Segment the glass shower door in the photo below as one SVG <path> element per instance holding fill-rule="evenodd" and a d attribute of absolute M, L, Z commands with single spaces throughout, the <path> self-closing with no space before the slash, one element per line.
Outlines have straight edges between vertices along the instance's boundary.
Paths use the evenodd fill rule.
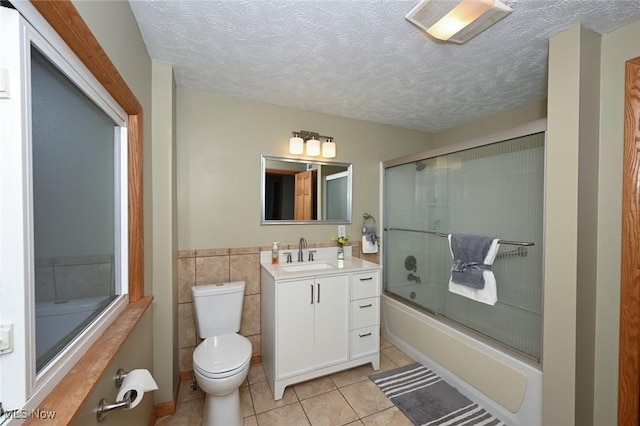
<path fill-rule="evenodd" d="M 394 260 L 385 262 L 384 274 L 387 291 L 432 312 L 438 312 L 444 309 L 445 297 L 443 290 L 437 283 L 443 278 L 441 266 L 443 253 L 442 242 L 437 233 L 446 227 L 447 217 L 442 213 L 446 211 L 446 189 L 447 175 L 437 168 L 437 159 L 428 159 L 395 167 L 385 170 L 385 218 L 387 223 L 384 230 L 385 258 Z"/>
<path fill-rule="evenodd" d="M 422 309 L 445 317 L 536 358 L 540 356 L 542 297 L 542 230 L 544 177 L 544 133 L 538 133 L 489 145 L 387 167 L 384 178 L 384 287 L 386 292 Z M 447 236 L 454 233 L 479 235 L 514 241 L 533 242 L 533 247 L 502 245 L 492 266 L 497 284 L 497 303 L 491 305 L 448 291 L 453 261 Z"/>

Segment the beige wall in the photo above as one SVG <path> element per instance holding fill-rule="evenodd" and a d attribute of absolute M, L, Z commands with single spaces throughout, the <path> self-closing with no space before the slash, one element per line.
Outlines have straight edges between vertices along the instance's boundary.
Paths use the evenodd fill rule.
<path fill-rule="evenodd" d="M 545 225 L 545 277 L 543 335 L 543 424 L 575 424 L 574 410 L 575 406 L 576 317 L 578 212 L 579 127 L 580 119 L 580 27 L 574 27 L 552 38 L 550 42 L 549 64 L 547 156 L 547 175 Z"/>
<path fill-rule="evenodd" d="M 433 135 L 433 147 L 437 148 L 478 138 L 482 136 L 486 136 L 503 131 L 541 119 L 546 118 L 547 114 L 547 104 L 546 100 L 540 100 L 519 108 L 514 109 L 488 117 L 451 129 L 443 131 Z"/>
<path fill-rule="evenodd" d="M 587 425 L 593 424 L 594 388 L 594 375 L 597 267 L 598 177 L 599 121 L 600 69 L 601 35 L 582 29 L 580 36 L 580 82 L 579 105 L 580 111 L 579 138 L 578 213 L 578 238 L 576 320 L 576 354 L 576 381 L 575 385 L 576 399 L 575 419 L 576 424 Z"/>
<path fill-rule="evenodd" d="M 177 321 L 178 314 L 177 265 L 177 233 L 175 155 L 175 86 L 172 66 L 153 62 L 152 73 L 153 109 L 150 118 L 152 122 L 154 147 L 152 153 L 153 168 L 152 172 L 153 180 L 153 258 L 154 272 L 153 289 L 154 299 L 153 303 L 154 369 L 156 379 L 160 388 L 155 396 L 156 403 L 171 401 L 176 391 L 179 378 L 178 359 L 179 361 Z"/>
<path fill-rule="evenodd" d="M 302 237 L 315 242 L 328 241 L 337 231 L 336 225 L 278 225 L 260 226 L 260 155 L 288 156 L 288 140 L 293 130 L 310 130 L 334 137 L 337 147 L 336 161 L 353 163 L 353 223 L 347 226 L 347 232 L 354 236 L 361 236 L 362 213 L 367 212 L 379 218 L 379 162 L 430 148 L 430 134 L 421 132 L 242 100 L 178 88 L 177 99 L 178 223 L 180 250 L 256 246 L 266 245 L 273 241 L 292 243 Z"/>

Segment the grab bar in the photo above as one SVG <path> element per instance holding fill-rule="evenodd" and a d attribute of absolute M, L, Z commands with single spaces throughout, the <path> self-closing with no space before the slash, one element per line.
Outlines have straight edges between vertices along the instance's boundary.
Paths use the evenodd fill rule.
<path fill-rule="evenodd" d="M 404 228 L 385 228 L 385 230 L 400 231 L 423 233 L 433 234 L 437 235 L 441 237 L 448 237 L 448 234 L 433 230 L 416 230 Z M 528 246 L 533 246 L 536 244 L 533 242 L 524 242 L 505 240 L 500 239 L 498 242 L 505 245 Z"/>

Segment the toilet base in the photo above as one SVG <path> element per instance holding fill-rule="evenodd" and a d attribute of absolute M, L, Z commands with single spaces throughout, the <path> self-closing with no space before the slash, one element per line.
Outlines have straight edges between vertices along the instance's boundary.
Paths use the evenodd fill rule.
<path fill-rule="evenodd" d="M 243 426 L 243 419 L 239 393 L 239 388 L 234 391 L 224 396 L 218 396 L 206 395 L 205 400 L 202 426 Z"/>

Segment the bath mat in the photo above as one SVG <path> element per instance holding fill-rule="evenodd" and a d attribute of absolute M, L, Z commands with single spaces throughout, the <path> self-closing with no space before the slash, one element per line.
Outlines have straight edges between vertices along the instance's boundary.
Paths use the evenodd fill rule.
<path fill-rule="evenodd" d="M 464 396 L 453 387 L 448 384 L 432 371 L 418 363 L 409 365 L 370 376 L 370 378 L 401 411 L 416 425 L 425 426 L 447 425 L 466 426 L 476 425 L 491 426 L 505 425 L 504 423 Z"/>

